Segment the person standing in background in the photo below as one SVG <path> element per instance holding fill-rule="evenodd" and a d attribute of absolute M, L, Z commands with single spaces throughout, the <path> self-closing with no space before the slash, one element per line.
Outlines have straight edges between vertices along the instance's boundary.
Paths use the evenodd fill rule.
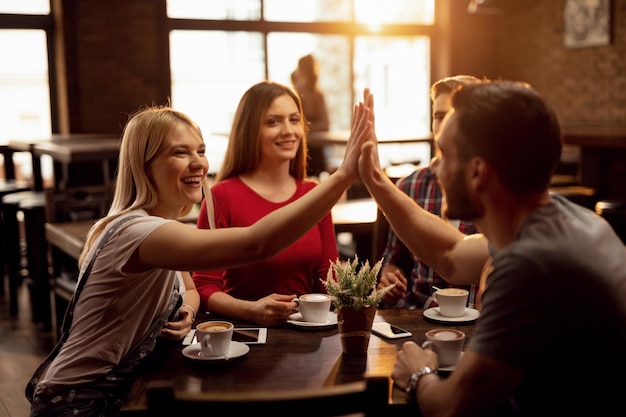
<path fill-rule="evenodd" d="M 384 296 L 381 307 L 410 309 L 421 308 L 427 309 L 437 305 L 433 297 L 433 286 L 443 288 L 452 286 L 410 251 L 400 240 L 392 228 L 388 234 L 387 242 L 383 255 L 384 259 L 378 286 L 380 288 L 396 283 L 395 287 Z M 428 167 L 419 168 L 396 183 L 397 187 L 414 200 L 423 208 L 436 215 L 443 218 L 444 197 L 435 171 L 437 159 L 436 156 Z M 480 81 L 477 77 L 466 75 L 457 75 L 438 80 L 431 87 L 430 94 L 432 109 L 432 130 L 434 137 L 438 135 L 442 120 L 451 107 L 450 98 L 453 91 L 459 86 Z M 467 221 L 449 220 L 452 224 L 464 234 L 473 234 L 477 232 L 476 226 Z M 459 286 L 466 289 L 470 292 L 468 299 L 468 307 L 473 308 L 477 305 L 476 295 L 477 285 Z"/>
<path fill-rule="evenodd" d="M 300 96 L 305 119 L 305 128 L 312 132 L 325 132 L 329 130 L 330 124 L 328 112 L 323 92 L 319 88 L 317 83 L 318 77 L 318 70 L 316 62 L 313 55 L 309 54 L 300 58 L 296 69 L 291 75 L 292 84 Z M 324 147 L 312 147 L 308 149 L 309 155 L 309 164 L 307 170 L 307 175 L 317 177 L 324 171 L 328 171 L 326 154 Z"/>
<path fill-rule="evenodd" d="M 224 160 L 211 191 L 213 198 L 213 214 L 205 201 L 201 207 L 196 227 L 203 229 L 209 228 L 209 219 L 213 218 L 217 228 L 245 227 L 253 224 L 270 213 L 298 199 L 318 185 L 317 181 L 306 178 L 306 161 L 307 155 L 306 132 L 300 99 L 296 91 L 289 87 L 275 82 L 263 81 L 251 87 L 243 96 L 236 111 Z M 193 278 L 201 297 L 202 304 L 211 312 L 224 316 L 253 322 L 265 326 L 274 326 L 285 322 L 295 307 L 294 298 L 307 293 L 326 293 L 325 288 L 320 279 L 325 278 L 331 262 L 338 258 L 337 242 L 330 212 L 322 218 L 320 222 L 292 245 L 273 257 L 242 267 L 209 271 L 194 271 Z"/>
<path fill-rule="evenodd" d="M 317 65 L 313 56 L 309 54 L 299 59 L 297 68 L 291 75 L 291 79 L 294 87 L 300 96 L 304 113 L 307 123 L 305 126 L 310 131 L 328 131 L 330 126 L 329 117 L 324 96 L 317 83 L 318 77 Z"/>

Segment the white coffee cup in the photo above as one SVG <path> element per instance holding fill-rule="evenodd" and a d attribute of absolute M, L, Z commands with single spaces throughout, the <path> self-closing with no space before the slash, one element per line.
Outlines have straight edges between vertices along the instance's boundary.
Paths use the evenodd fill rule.
<path fill-rule="evenodd" d="M 469 293 L 469 291 L 459 288 L 445 288 L 437 290 L 434 294 L 434 297 L 439 306 L 440 315 L 447 317 L 461 317 L 465 314 Z"/>
<path fill-rule="evenodd" d="M 462 353 L 465 340 L 465 334 L 460 330 L 448 328 L 436 328 L 430 330 L 425 333 L 426 337 L 426 341 L 422 344 L 422 348 L 430 349 L 436 352 L 438 356 L 439 365 L 442 367 L 446 367 L 456 365 Z"/>
<path fill-rule="evenodd" d="M 226 356 L 229 351 L 234 327 L 232 323 L 225 321 L 208 321 L 197 324 L 196 328 L 196 335 L 201 347 L 201 356 L 212 357 Z"/>
<path fill-rule="evenodd" d="M 327 323 L 332 300 L 330 296 L 326 294 L 316 293 L 302 295 L 292 300 L 298 304 L 296 310 L 301 312 L 304 321 L 316 323 Z"/>

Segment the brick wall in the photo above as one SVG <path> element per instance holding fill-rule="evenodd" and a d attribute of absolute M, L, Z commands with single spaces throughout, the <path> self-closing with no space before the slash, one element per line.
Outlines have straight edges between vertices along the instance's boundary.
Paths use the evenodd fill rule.
<path fill-rule="evenodd" d="M 166 33 L 163 29 L 165 0 L 62 0 L 61 18 L 57 20 L 64 36 L 63 47 L 57 51 L 63 64 L 59 75 L 66 78 L 67 114 L 70 132 L 89 132 L 118 133 L 126 122 L 128 113 L 142 105 L 154 103 L 164 104 L 170 93 L 168 50 Z"/>
<path fill-rule="evenodd" d="M 528 0 L 522 1 L 504 0 L 505 6 L 495 43 L 496 71 L 501 78 L 518 79 L 528 82 L 541 92 L 555 108 L 563 126 L 584 125 L 626 125 L 626 0 L 612 0 L 612 40 L 610 45 L 569 49 L 564 46 L 564 14 L 565 0 Z"/>

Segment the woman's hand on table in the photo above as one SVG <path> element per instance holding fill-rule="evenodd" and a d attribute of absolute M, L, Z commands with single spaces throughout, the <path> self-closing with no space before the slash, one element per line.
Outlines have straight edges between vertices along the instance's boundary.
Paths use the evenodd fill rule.
<path fill-rule="evenodd" d="M 249 314 L 251 314 L 250 320 L 259 325 L 270 327 L 280 325 L 287 321 L 290 315 L 294 313 L 297 304 L 291 300 L 297 297 L 297 294 L 286 295 L 273 293 L 252 303 L 252 308 Z"/>

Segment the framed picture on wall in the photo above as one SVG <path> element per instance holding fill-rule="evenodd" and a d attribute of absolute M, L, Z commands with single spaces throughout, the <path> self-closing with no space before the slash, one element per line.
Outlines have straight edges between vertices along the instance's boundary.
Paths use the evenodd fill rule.
<path fill-rule="evenodd" d="M 610 44 L 610 0 L 565 0 L 564 13 L 564 41 L 565 47 L 573 48 L 608 45 Z"/>

